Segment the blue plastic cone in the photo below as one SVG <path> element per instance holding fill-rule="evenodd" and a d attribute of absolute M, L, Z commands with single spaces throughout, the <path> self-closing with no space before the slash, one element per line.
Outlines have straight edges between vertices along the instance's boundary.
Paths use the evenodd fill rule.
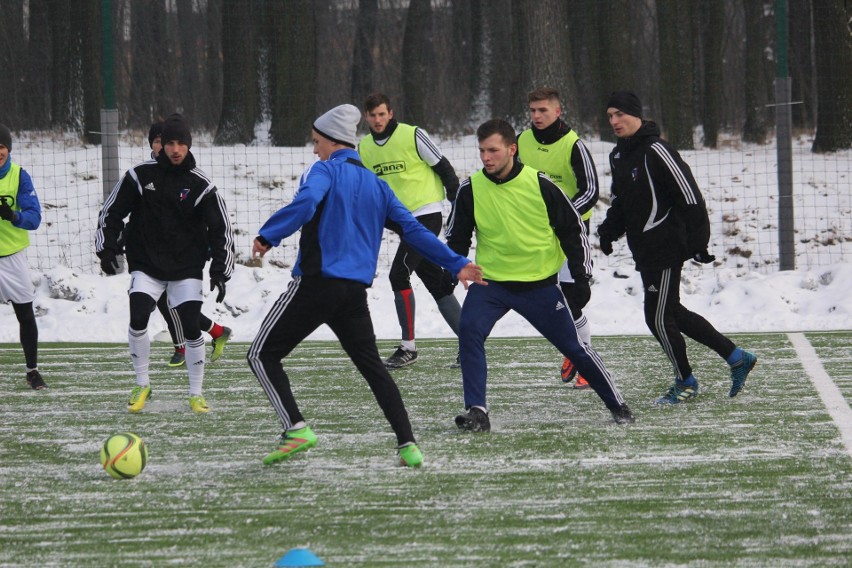
<path fill-rule="evenodd" d="M 321 559 L 308 549 L 300 548 L 295 548 L 290 550 L 276 562 L 275 567 L 301 567 L 324 566 L 325 564 Z"/>

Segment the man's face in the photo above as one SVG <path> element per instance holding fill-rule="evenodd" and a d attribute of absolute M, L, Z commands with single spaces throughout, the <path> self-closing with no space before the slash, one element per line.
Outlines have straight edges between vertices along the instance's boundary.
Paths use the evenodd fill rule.
<path fill-rule="evenodd" d="M 389 110 L 386 104 L 383 103 L 373 109 L 365 112 L 365 118 L 371 130 L 377 134 L 383 133 L 389 122 L 393 117 L 393 111 Z"/>
<path fill-rule="evenodd" d="M 322 161 L 328 160 L 330 156 L 338 147 L 338 145 L 332 141 L 316 132 L 316 130 L 312 130 L 313 153 L 317 155 Z"/>
<path fill-rule="evenodd" d="M 152 142 L 151 145 L 151 149 L 154 156 L 158 155 L 163 146 L 162 145 L 161 137 L 157 136 Z"/>
<path fill-rule="evenodd" d="M 505 178 L 510 172 L 514 164 L 514 157 L 517 151 L 517 145 L 513 143 L 508 145 L 501 135 L 495 133 L 479 142 L 479 150 L 480 156 L 485 172 L 494 177 L 501 179 Z"/>
<path fill-rule="evenodd" d="M 0 168 L 5 166 L 8 159 L 9 153 L 9 149 L 4 145 L 0 143 Z"/>
<path fill-rule="evenodd" d="M 189 148 L 187 145 L 177 140 L 173 140 L 165 143 L 165 151 L 168 158 L 173 165 L 180 165 L 184 160 L 188 154 Z"/>
<path fill-rule="evenodd" d="M 554 123 L 561 116 L 561 107 L 557 100 L 553 99 L 546 99 L 544 100 L 529 102 L 529 107 L 530 119 L 535 128 L 540 129 L 545 129 Z"/>
<path fill-rule="evenodd" d="M 642 125 L 642 119 L 625 113 L 614 107 L 607 108 L 608 119 L 615 135 L 619 138 L 628 138 L 634 135 Z"/>

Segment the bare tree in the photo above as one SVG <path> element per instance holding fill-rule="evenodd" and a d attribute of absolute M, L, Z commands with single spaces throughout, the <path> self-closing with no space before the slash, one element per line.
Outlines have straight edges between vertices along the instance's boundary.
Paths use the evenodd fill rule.
<path fill-rule="evenodd" d="M 716 148 L 718 144 L 718 136 L 721 123 L 721 109 L 723 98 L 722 88 L 723 44 L 722 40 L 724 27 L 724 0 L 702 0 L 700 4 L 699 17 L 703 23 L 701 36 L 703 51 L 703 110 L 701 116 L 704 134 L 704 145 L 711 148 Z"/>
<path fill-rule="evenodd" d="M 256 23 L 255 5 L 254 1 L 236 0 L 225 0 L 224 8 L 231 15 L 222 25 L 223 89 L 221 110 L 214 145 L 231 145 L 237 143 L 249 144 L 254 138 L 254 126 L 258 117 L 257 81 L 258 77 L 256 46 L 260 39 L 255 37 Z"/>
<path fill-rule="evenodd" d="M 813 3 L 817 71 L 818 105 L 817 129 L 812 151 L 818 153 L 831 152 L 852 147 L 852 38 L 849 27 L 851 6 L 844 0 L 825 0 Z"/>
<path fill-rule="evenodd" d="M 82 136 L 85 142 L 97 145 L 101 141 L 100 112 L 104 103 L 103 91 L 104 85 L 102 69 L 101 35 L 99 30 L 95 33 L 87 33 L 86 28 L 86 22 L 101 22 L 100 0 L 77 0 L 75 8 L 72 12 L 74 27 L 79 35 L 81 59 L 81 84 L 83 113 Z M 105 17 L 112 18 L 112 14 L 106 14 Z"/>
<path fill-rule="evenodd" d="M 406 21 L 402 55 L 402 78 L 404 110 L 406 122 L 422 125 L 428 128 L 432 126 L 428 110 L 428 104 L 434 79 L 432 75 L 434 71 L 432 37 L 433 20 L 431 0 L 410 0 Z"/>
<path fill-rule="evenodd" d="M 560 91 L 561 98 L 567 102 L 576 100 L 576 86 L 574 80 L 574 69 L 570 46 L 567 10 L 568 4 L 560 0 L 515 0 L 516 8 L 513 13 L 517 15 L 517 24 L 520 53 L 520 60 L 525 63 L 519 67 L 521 89 L 526 92 L 538 87 L 548 86 Z M 570 124 L 577 124 L 579 116 L 575 105 L 563 105 L 563 118 Z M 515 103 L 521 119 L 526 121 L 525 100 L 524 96 Z"/>
<path fill-rule="evenodd" d="M 275 65 L 273 76 L 274 85 L 272 91 L 270 136 L 273 144 L 281 146 L 300 146 L 305 144 L 309 137 L 312 122 L 315 117 L 314 91 L 316 62 L 315 27 L 315 3 L 309 0 L 292 0 L 288 2 L 274 2 L 271 6 L 271 19 L 275 33 L 272 59 Z"/>
<path fill-rule="evenodd" d="M 765 143 L 769 133 L 771 114 L 767 106 L 772 97 L 772 80 L 774 64 L 768 56 L 774 46 L 772 30 L 774 22 L 772 2 L 752 0 L 744 2 L 745 12 L 746 50 L 745 87 L 745 123 L 743 127 L 743 141 L 761 144 Z"/>
<path fill-rule="evenodd" d="M 352 96 L 358 107 L 374 89 L 372 81 L 374 68 L 373 53 L 377 48 L 375 44 L 377 27 L 376 25 L 379 15 L 378 0 L 359 0 L 356 27 L 356 36 L 354 48 L 354 58 L 352 70 L 352 79 L 351 88 Z"/>
<path fill-rule="evenodd" d="M 662 126 L 665 130 L 667 139 L 678 149 L 690 149 L 694 148 L 693 135 L 694 118 L 693 109 L 694 65 L 694 51 L 692 31 L 692 12 L 694 0 L 658 0 L 657 5 L 659 25 L 660 59 L 660 94 L 662 106 Z"/>
<path fill-rule="evenodd" d="M 630 32 L 634 16 L 633 0 L 603 0 L 592 3 L 593 31 L 597 55 L 598 83 L 594 91 L 598 96 L 593 110 L 596 124 L 603 140 L 615 141 L 615 136 L 610 127 L 603 107 L 612 91 L 623 90 L 635 91 L 641 94 L 635 80 L 635 66 L 631 54 L 633 50 Z"/>
<path fill-rule="evenodd" d="M 26 58 L 17 57 L 16 53 L 20 50 L 19 46 L 26 45 L 24 38 L 23 11 L 23 1 L 12 1 L 9 6 L 3 6 L 3 16 L 0 20 L 0 69 L 3 69 L 3 85 L 0 89 L 2 96 L 3 103 L 0 107 L 0 121 L 13 129 L 20 124 L 26 124 L 26 117 L 16 116 L 16 110 L 22 107 L 26 98 L 24 79 L 26 73 L 25 66 Z"/>

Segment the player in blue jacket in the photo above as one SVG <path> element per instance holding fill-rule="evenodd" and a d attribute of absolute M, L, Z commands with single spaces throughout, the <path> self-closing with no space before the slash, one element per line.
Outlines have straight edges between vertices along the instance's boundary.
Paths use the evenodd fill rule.
<path fill-rule="evenodd" d="M 408 416 L 398 388 L 380 358 L 368 306 L 366 290 L 373 283 L 383 230 L 389 222 L 401 227 L 403 240 L 430 261 L 445 268 L 467 287 L 468 280 L 484 285 L 481 269 L 468 259 L 453 252 L 413 217 L 387 184 L 362 165 L 356 150 L 356 129 L 362 113 L 353 105 L 341 105 L 330 110 L 314 121 L 312 136 L 314 152 L 321 159 L 306 170 L 292 202 L 272 215 L 260 230 L 253 244 L 253 256 L 262 256 L 283 239 L 301 229 L 298 254 L 290 284 L 266 316 L 248 352 L 247 359 L 284 427 L 279 447 L 263 459 L 265 464 L 275 463 L 314 446 L 318 439 L 305 421 L 296 403 L 282 361 L 299 343 L 322 324 L 327 324 L 339 339 L 343 348 L 366 380 L 397 437 L 400 465 L 414 467 L 421 465 L 422 455 L 415 442 Z"/>

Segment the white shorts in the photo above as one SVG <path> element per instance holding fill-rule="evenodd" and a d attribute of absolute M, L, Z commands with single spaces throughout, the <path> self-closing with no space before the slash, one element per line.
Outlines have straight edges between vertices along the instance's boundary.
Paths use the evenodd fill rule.
<path fill-rule="evenodd" d="M 129 293 L 145 293 L 155 300 L 158 300 L 164 291 L 168 293 L 168 303 L 170 308 L 174 308 L 186 302 L 191 301 L 203 302 L 202 279 L 187 279 L 175 281 L 165 281 L 156 279 L 140 271 L 133 271 L 131 275 Z"/>
<path fill-rule="evenodd" d="M 0 258 L 0 303 L 11 302 L 17 304 L 25 304 L 35 301 L 35 289 L 33 285 L 27 260 L 26 248 L 16 253 Z"/>
<path fill-rule="evenodd" d="M 569 266 L 567 260 L 561 268 L 558 274 L 558 278 L 559 282 L 571 283 L 575 282 L 571 274 Z"/>

